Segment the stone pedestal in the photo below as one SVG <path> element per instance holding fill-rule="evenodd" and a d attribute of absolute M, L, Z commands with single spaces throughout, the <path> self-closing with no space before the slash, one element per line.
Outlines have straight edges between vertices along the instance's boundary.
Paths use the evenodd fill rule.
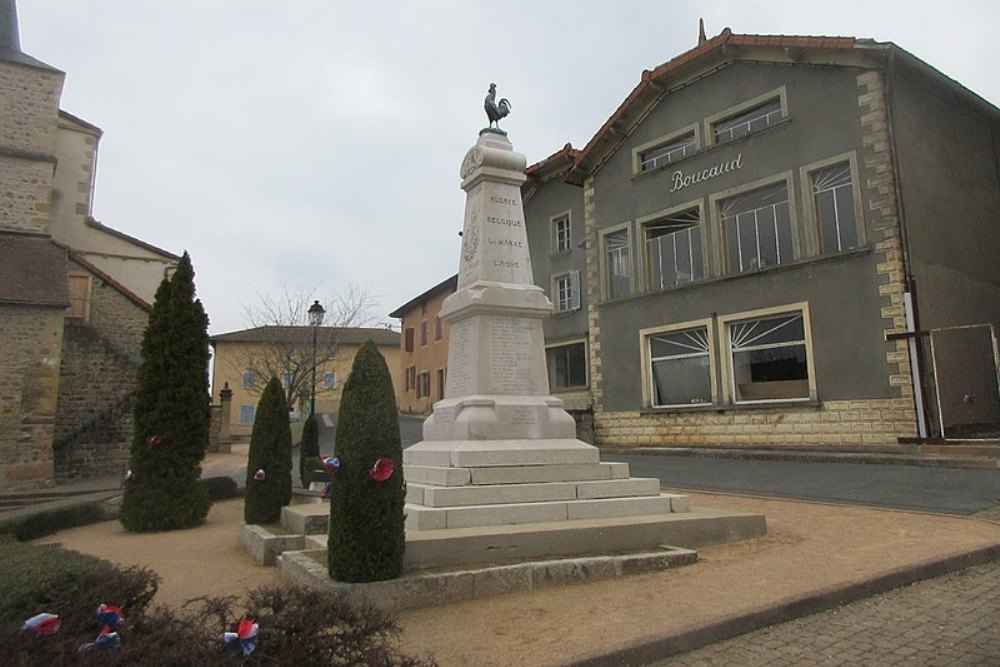
<path fill-rule="evenodd" d="M 433 414 L 424 422 L 423 441 L 403 451 L 407 488 L 407 529 L 412 531 L 466 529 L 513 525 L 561 523 L 669 514 L 690 510 L 687 497 L 660 493 L 658 480 L 630 478 L 627 464 L 600 462 L 598 449 L 575 438 L 575 421 L 549 392 L 542 321 L 553 309 L 544 291 L 533 283 L 520 187 L 524 181 L 525 157 L 515 151 L 504 134 L 483 130 L 476 145 L 468 151 L 461 168 L 462 186 L 467 195 L 457 291 L 444 302 L 440 317 L 451 324 L 445 398 L 434 405 Z M 604 549 L 599 530 L 595 532 L 594 549 Z"/>

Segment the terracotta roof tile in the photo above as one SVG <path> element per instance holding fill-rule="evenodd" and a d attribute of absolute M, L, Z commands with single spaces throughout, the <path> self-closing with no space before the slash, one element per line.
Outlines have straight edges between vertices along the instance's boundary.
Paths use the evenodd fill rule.
<path fill-rule="evenodd" d="M 218 342 L 246 342 L 289 343 L 308 344 L 312 342 L 313 329 L 309 326 L 264 326 L 210 336 L 210 342 L 214 345 Z M 361 344 L 370 339 L 378 345 L 399 346 L 400 332 L 382 328 L 361 328 L 321 327 L 317 328 L 317 340 L 326 343 L 349 344 Z"/>

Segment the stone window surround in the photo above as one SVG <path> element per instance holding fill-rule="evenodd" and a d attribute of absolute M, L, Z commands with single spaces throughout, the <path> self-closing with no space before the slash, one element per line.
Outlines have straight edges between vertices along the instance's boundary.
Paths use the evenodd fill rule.
<path fill-rule="evenodd" d="M 720 357 L 725 362 L 721 364 L 722 386 L 721 400 L 729 405 L 738 406 L 757 404 L 816 402 L 818 395 L 817 390 L 810 314 L 808 301 L 723 315 L 718 316 L 718 329 Z M 732 368 L 732 351 L 729 332 L 729 325 L 734 322 L 793 313 L 798 310 L 802 316 L 807 368 L 808 397 L 798 398 L 763 399 L 737 401 L 734 376 Z"/>
<path fill-rule="evenodd" d="M 721 122 L 766 104 L 777 98 L 779 102 L 781 111 L 781 123 L 789 118 L 787 99 L 787 91 L 785 86 L 781 86 L 709 116 L 704 121 L 704 126 L 706 141 L 709 146 L 714 146 L 731 143 L 743 137 L 738 137 L 726 142 L 718 142 L 715 138 L 714 127 Z M 768 128 L 776 124 L 770 123 Z M 757 132 L 750 132 L 751 136 Z"/>
<path fill-rule="evenodd" d="M 812 189 L 812 177 L 815 172 L 842 163 L 848 163 L 850 168 L 858 239 L 856 247 L 864 247 L 867 243 L 865 231 L 865 222 L 856 152 L 852 150 L 801 166 L 799 169 L 804 218 L 803 233 L 803 247 L 805 256 L 818 256 L 824 254 L 835 254 L 839 251 L 823 253 L 820 226 Z"/>
<path fill-rule="evenodd" d="M 632 149 L 632 175 L 644 174 L 663 169 L 691 156 L 697 154 L 703 147 L 701 131 L 701 123 L 696 121 L 679 129 L 637 146 Z M 675 142 L 689 134 L 694 140 L 693 153 L 683 155 L 677 159 L 646 169 L 642 169 L 642 155 L 658 148 Z"/>
<path fill-rule="evenodd" d="M 737 196 L 784 182 L 788 198 L 789 219 L 792 239 L 792 263 L 803 257 L 801 233 L 794 197 L 792 170 L 785 170 L 760 179 L 708 195 L 710 215 L 710 233 L 705 243 L 709 246 L 709 262 L 706 266 L 706 276 L 741 275 L 748 275 L 760 270 L 765 270 L 773 266 L 742 273 L 729 270 L 728 246 L 721 213 L 721 209 L 724 202 Z"/>
<path fill-rule="evenodd" d="M 658 406 L 653 404 L 653 395 L 652 360 L 648 341 L 649 337 L 659 334 L 701 328 L 706 329 L 709 348 L 708 353 L 709 359 L 712 402 L 712 407 L 719 406 L 718 367 L 717 359 L 716 322 L 711 317 L 641 329 L 638 331 L 642 373 L 642 406 L 646 408 L 659 409 L 682 410 L 689 407 L 705 409 L 706 405 L 702 404 Z"/>
<path fill-rule="evenodd" d="M 612 299 L 610 289 L 610 276 L 607 257 L 607 237 L 618 232 L 625 231 L 628 239 L 628 247 L 630 263 L 630 287 L 629 294 L 617 297 L 614 299 L 626 298 L 636 293 L 635 286 L 636 271 L 635 266 L 634 237 L 631 221 L 625 221 L 616 225 L 598 230 L 600 240 L 599 251 L 599 273 L 601 277 L 601 299 L 605 301 Z"/>
<path fill-rule="evenodd" d="M 639 339 L 642 397 L 642 411 L 698 411 L 759 406 L 768 407 L 777 404 L 818 404 L 811 328 L 808 301 L 720 315 L 641 329 L 638 333 Z M 797 311 L 802 314 L 807 363 L 809 398 L 789 398 L 736 401 L 733 383 L 732 354 L 729 333 L 729 323 L 792 313 Z M 648 342 L 649 337 L 657 334 L 698 328 L 705 327 L 708 335 L 712 404 L 701 404 L 658 406 L 653 404 L 652 363 Z"/>
<path fill-rule="evenodd" d="M 636 266 L 634 272 L 638 273 L 638 284 L 643 286 L 644 290 L 650 293 L 662 291 L 666 288 L 650 288 L 651 273 L 646 243 L 645 227 L 660 220 L 691 209 L 697 209 L 700 220 L 699 225 L 702 231 L 702 240 L 701 246 L 703 274 L 702 278 L 690 282 L 696 283 L 709 275 L 709 247 L 704 210 L 704 198 L 691 200 L 635 218 L 638 231 L 638 236 L 642 249 L 635 261 Z"/>

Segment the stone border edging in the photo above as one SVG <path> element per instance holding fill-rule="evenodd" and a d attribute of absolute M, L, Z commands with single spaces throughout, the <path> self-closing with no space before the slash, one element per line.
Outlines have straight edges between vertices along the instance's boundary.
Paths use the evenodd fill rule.
<path fill-rule="evenodd" d="M 631 554 L 545 560 L 446 572 L 405 574 L 397 579 L 366 584 L 351 584 L 333 581 L 324 566 L 312 558 L 307 551 L 289 551 L 280 556 L 278 563 L 283 580 L 322 590 L 341 591 L 354 600 L 372 603 L 386 611 L 393 612 L 492 596 L 517 591 L 535 590 L 554 585 L 613 578 L 650 571 L 666 569 L 696 563 L 698 556 L 694 550 L 665 546 L 656 551 Z"/>
<path fill-rule="evenodd" d="M 829 587 L 787 598 L 762 609 L 732 616 L 703 626 L 680 630 L 659 638 L 640 642 L 611 652 L 564 663 L 568 667 L 617 667 L 625 665 L 644 665 L 765 627 L 827 610 L 889 591 L 893 589 L 1000 559 L 1000 543 L 969 551 L 900 567 L 867 579 Z"/>

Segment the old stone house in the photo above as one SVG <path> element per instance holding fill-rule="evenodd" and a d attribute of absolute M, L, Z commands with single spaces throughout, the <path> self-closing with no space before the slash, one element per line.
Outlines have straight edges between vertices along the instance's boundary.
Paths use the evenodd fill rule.
<path fill-rule="evenodd" d="M 64 73 L 22 52 L 14 0 L 0 2 L 0 340 L 0 488 L 51 483 L 57 471 L 64 475 L 87 475 L 118 471 L 124 464 L 131 435 L 131 405 L 140 342 L 155 287 L 180 258 L 101 224 L 92 218 L 92 200 L 100 129 L 59 109 Z"/>

